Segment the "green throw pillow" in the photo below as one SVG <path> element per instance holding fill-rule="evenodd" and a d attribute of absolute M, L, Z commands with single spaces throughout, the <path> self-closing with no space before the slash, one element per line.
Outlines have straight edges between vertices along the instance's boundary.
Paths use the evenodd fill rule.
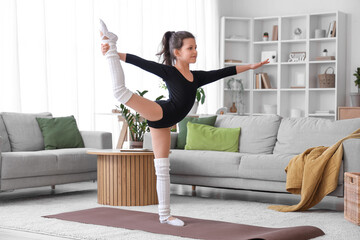
<path fill-rule="evenodd" d="M 36 118 L 44 138 L 45 149 L 48 150 L 52 149 L 71 148 L 84 148 L 84 143 L 82 137 L 76 123 L 74 116 L 68 116 L 70 117 L 46 118 Z"/>
<path fill-rule="evenodd" d="M 219 128 L 201 124 L 196 124 L 188 122 L 187 126 L 188 126 L 187 142 L 185 148 L 187 150 L 211 150 L 215 151 L 238 152 L 239 150 L 239 144 L 240 128 Z"/>
<path fill-rule="evenodd" d="M 217 116 L 218 115 L 213 115 L 215 116 L 199 118 L 190 117 L 186 117 L 181 121 L 179 123 L 179 133 L 177 139 L 177 146 L 176 148 L 180 149 L 184 149 L 185 145 L 186 145 L 187 129 L 187 123 L 190 122 L 209 125 L 212 126 L 214 126 Z"/>

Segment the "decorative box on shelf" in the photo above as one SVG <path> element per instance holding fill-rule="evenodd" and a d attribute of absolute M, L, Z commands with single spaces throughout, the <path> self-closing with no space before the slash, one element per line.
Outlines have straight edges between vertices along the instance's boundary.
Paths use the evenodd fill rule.
<path fill-rule="evenodd" d="M 345 172 L 345 178 L 344 199 L 344 218 L 349 221 L 355 224 L 360 225 L 360 173 L 357 173 Z"/>

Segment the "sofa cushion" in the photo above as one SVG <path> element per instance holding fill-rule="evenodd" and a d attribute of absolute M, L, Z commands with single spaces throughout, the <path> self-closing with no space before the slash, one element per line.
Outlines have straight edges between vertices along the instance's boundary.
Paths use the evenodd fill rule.
<path fill-rule="evenodd" d="M 7 152 L 11 151 L 11 147 L 9 142 L 9 138 L 7 133 L 6 128 L 3 121 L 2 115 L 0 113 L 0 137 L 2 138 L 1 141 L 0 152 Z"/>
<path fill-rule="evenodd" d="M 177 144 L 176 148 L 180 149 L 184 149 L 185 145 L 186 145 L 187 133 L 187 123 L 190 122 L 214 126 L 217 116 L 216 114 L 215 116 L 205 117 L 196 118 L 194 117 L 186 117 L 178 123 L 179 127 L 179 133 L 177 139 Z"/>
<path fill-rule="evenodd" d="M 49 152 L 57 157 L 58 165 L 57 164 L 58 170 L 58 174 L 67 174 L 83 172 L 89 172 L 97 170 L 97 155 L 91 155 L 86 153 L 88 149 L 84 148 L 73 148 L 71 149 L 65 149 L 49 150 Z"/>
<path fill-rule="evenodd" d="M 263 155 L 246 155 L 241 158 L 241 162 L 239 168 L 239 177 L 249 179 L 265 180 L 274 181 L 286 181 L 286 174 L 285 169 L 289 162 L 295 155 L 289 155 L 283 154 L 285 155 L 271 154 L 267 154 Z"/>
<path fill-rule="evenodd" d="M 45 149 L 48 150 L 54 149 L 73 148 L 84 148 L 84 143 L 81 135 L 76 123 L 74 116 L 68 116 L 70 117 L 46 118 L 36 118 L 44 138 Z"/>
<path fill-rule="evenodd" d="M 240 162 L 241 157 L 243 154 L 239 153 L 227 152 L 213 151 L 191 150 L 171 150 L 170 159 L 170 174 L 189 175 L 201 176 L 220 177 L 238 177 L 238 169 Z"/>
<path fill-rule="evenodd" d="M 317 118 L 285 118 L 281 121 L 276 144 L 274 149 L 274 153 L 279 154 L 299 154 L 312 147 L 323 146 L 330 146 L 351 133 L 360 128 L 360 118 L 335 121 Z"/>
<path fill-rule="evenodd" d="M 186 150 L 206 150 L 217 151 L 234 152 L 238 152 L 239 146 L 239 142 L 240 128 L 218 128 L 202 124 L 198 124 L 190 122 L 187 123 L 188 128 L 187 139 L 185 147 Z"/>
<path fill-rule="evenodd" d="M 67 174 L 83 172 L 96 171 L 96 156 L 92 155 L 86 154 L 87 149 L 84 148 L 80 149 L 70 149 L 48 150 L 28 152 L 10 152 L 2 153 L 2 164 L 1 175 L 2 179 L 7 179 L 42 176 L 52 175 Z"/>
<path fill-rule="evenodd" d="M 280 123 L 281 117 L 276 115 L 262 116 L 239 116 L 219 115 L 214 126 L 217 127 L 229 128 L 233 128 L 240 127 L 241 131 L 239 145 L 239 152 L 244 153 L 263 154 L 271 154 L 275 145 L 278 130 Z"/>
<path fill-rule="evenodd" d="M 11 146 L 12 152 L 25 151 L 36 151 L 44 149 L 44 144 L 43 137 L 38 124 L 35 117 L 52 117 L 51 113 L 28 114 L 24 113 L 2 113 L 2 115 L 8 134 Z"/>

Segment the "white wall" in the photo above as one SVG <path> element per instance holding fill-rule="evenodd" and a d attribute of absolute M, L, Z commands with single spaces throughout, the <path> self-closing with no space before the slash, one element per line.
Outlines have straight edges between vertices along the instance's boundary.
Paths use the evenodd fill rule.
<path fill-rule="evenodd" d="M 346 69 L 346 92 L 347 94 L 346 105 L 349 106 L 349 93 L 357 91 L 357 90 L 354 84 L 355 77 L 353 75 L 357 67 L 360 67 L 360 16 L 359 12 L 360 8 L 360 0 L 219 0 L 219 16 L 226 16 L 251 17 L 276 16 L 297 14 L 318 13 L 323 12 L 340 11 L 346 14 L 347 18 L 347 24 Z"/>

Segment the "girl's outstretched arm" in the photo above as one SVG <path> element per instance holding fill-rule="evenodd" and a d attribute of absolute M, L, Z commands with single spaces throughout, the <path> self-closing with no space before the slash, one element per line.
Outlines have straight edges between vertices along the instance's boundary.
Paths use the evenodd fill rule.
<path fill-rule="evenodd" d="M 269 59 L 267 59 L 261 62 L 247 65 L 244 65 L 236 66 L 236 70 L 237 74 L 251 69 L 256 69 L 264 65 L 269 63 Z"/>

